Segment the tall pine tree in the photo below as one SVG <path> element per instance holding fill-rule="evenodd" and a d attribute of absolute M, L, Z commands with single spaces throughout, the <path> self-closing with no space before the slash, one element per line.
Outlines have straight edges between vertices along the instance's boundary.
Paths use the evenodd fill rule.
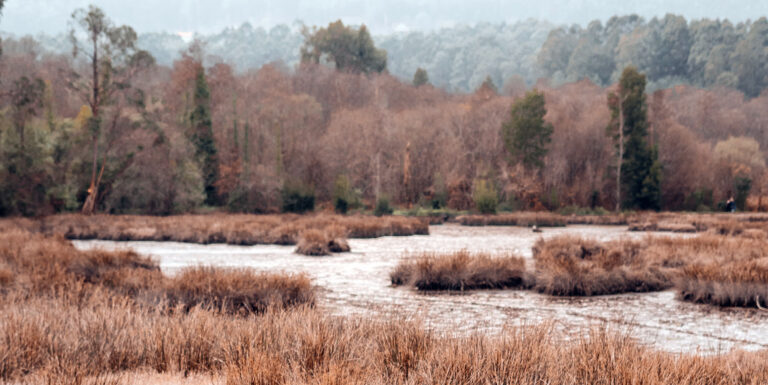
<path fill-rule="evenodd" d="M 620 165 L 617 169 L 617 208 L 619 201 L 625 209 L 658 210 L 661 204 L 660 200 L 661 168 L 656 149 L 651 147 L 648 142 L 647 106 L 645 93 L 646 77 L 633 67 L 628 67 L 623 71 L 619 84 L 618 93 L 611 93 L 608 98 L 608 104 L 612 112 L 612 119 L 608 129 L 609 134 L 613 136 L 617 142 L 617 158 L 621 159 Z"/>
<path fill-rule="evenodd" d="M 205 201 L 207 205 L 215 206 L 220 204 L 215 184 L 218 179 L 218 156 L 213 134 L 211 114 L 210 113 L 210 94 L 204 71 L 201 65 L 197 72 L 195 81 L 194 100 L 194 107 L 190 115 L 190 121 L 192 132 L 192 141 L 196 150 L 196 157 L 200 163 L 204 183 Z"/>
<path fill-rule="evenodd" d="M 544 158 L 547 153 L 554 127 L 543 119 L 546 114 L 546 103 L 544 94 L 536 90 L 527 93 L 525 97 L 516 101 L 511 107 L 509 120 L 505 121 L 502 126 L 502 134 L 505 145 L 513 160 L 522 162 L 527 167 L 541 169 L 544 164 Z"/>

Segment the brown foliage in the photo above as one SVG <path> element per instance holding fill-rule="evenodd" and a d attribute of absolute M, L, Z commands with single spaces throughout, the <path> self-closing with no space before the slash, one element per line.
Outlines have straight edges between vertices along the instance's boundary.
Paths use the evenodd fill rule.
<path fill-rule="evenodd" d="M 593 295 L 662 290 L 674 287 L 681 299 L 685 300 L 722 306 L 757 307 L 758 298 L 768 299 L 768 241 L 765 237 L 751 238 L 707 234 L 691 238 L 647 238 L 641 241 L 622 240 L 602 243 L 582 238 L 562 237 L 537 242 L 534 250 L 536 290 L 555 295 Z"/>
<path fill-rule="evenodd" d="M 309 216 L 287 214 L 283 215 L 231 215 L 213 214 L 211 215 L 189 215 L 162 217 L 138 216 L 120 216 L 98 215 L 93 216 L 67 215 L 51 216 L 40 220 L 40 227 L 44 233 L 61 235 L 70 239 L 97 239 L 123 241 L 138 241 L 145 240 L 185 242 L 205 244 L 212 243 L 225 243 L 242 245 L 271 244 L 294 245 L 299 241 L 299 235 L 302 231 L 312 229 L 328 232 L 330 238 L 341 245 L 347 236 L 354 238 L 369 238 L 394 235 L 402 236 L 418 234 L 428 234 L 428 222 L 419 218 L 328 215 L 324 214 Z"/>
<path fill-rule="evenodd" d="M 530 279 L 525 270 L 525 263 L 522 258 L 515 256 L 500 256 L 496 257 L 486 254 L 472 254 L 465 250 L 453 253 L 441 254 L 424 253 L 411 258 L 406 258 L 401 261 L 390 274 L 392 285 L 411 285 L 420 290 L 453 290 L 494 289 L 524 287 L 530 285 Z"/>

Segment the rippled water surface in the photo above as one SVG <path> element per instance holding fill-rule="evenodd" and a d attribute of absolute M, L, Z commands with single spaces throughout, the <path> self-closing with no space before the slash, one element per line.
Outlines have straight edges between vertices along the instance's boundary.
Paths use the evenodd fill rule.
<path fill-rule="evenodd" d="M 605 240 L 627 237 L 644 237 L 648 234 L 627 232 L 625 227 L 581 226 L 547 229 L 538 234 L 522 227 L 466 227 L 455 225 L 431 226 L 429 236 L 393 237 L 348 240 L 353 252 L 324 257 L 309 257 L 295 254 L 293 246 L 261 245 L 257 246 L 203 245 L 168 242 L 73 241 L 78 248 L 133 249 L 139 253 L 156 257 L 164 273 L 173 274 L 183 267 L 199 264 L 232 267 L 246 267 L 267 271 L 307 272 L 320 289 L 320 306 L 335 314 L 390 314 L 421 319 L 427 326 L 440 330 L 496 333 L 505 326 L 534 324 L 544 321 L 555 321 L 555 327 L 574 337 L 584 334 L 592 327 L 606 324 L 627 331 L 643 342 L 668 351 L 697 351 L 710 353 L 739 348 L 751 350 L 768 348 L 768 312 L 743 309 L 722 310 L 714 307 L 677 301 L 672 291 L 591 297 L 553 297 L 529 291 L 504 290 L 474 291 L 456 294 L 424 294 L 408 288 L 390 286 L 389 273 L 403 255 L 423 251 L 448 251 L 464 249 L 497 253 L 513 253 L 524 256 L 532 268 L 531 248 L 537 239 L 566 234 L 580 235 Z"/>

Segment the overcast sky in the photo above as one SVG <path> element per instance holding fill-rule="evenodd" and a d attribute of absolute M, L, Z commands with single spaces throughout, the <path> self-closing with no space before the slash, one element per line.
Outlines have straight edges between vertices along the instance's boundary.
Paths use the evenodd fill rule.
<path fill-rule="evenodd" d="M 323 25 L 340 18 L 347 24 L 367 24 L 374 34 L 383 34 L 401 30 L 428 30 L 458 24 L 473 24 L 479 22 L 513 22 L 530 18 L 545 20 L 560 24 L 585 23 L 594 19 L 605 20 L 613 15 L 635 13 L 648 18 L 668 13 L 683 14 L 687 19 L 710 18 L 727 18 L 733 21 L 753 20 L 768 15 L 768 0 L 472 0 L 377 0 L 361 1 L 339 0 L 93 0 L 7 0 L 0 23 L 0 30 L 17 34 L 57 33 L 65 30 L 70 15 L 74 9 L 92 4 L 98 5 L 118 24 L 128 24 L 140 33 L 165 31 L 174 33 L 195 31 L 203 34 L 217 32 L 229 26 L 237 26 L 247 21 L 254 26 L 270 27 L 280 23 L 291 24 L 299 19 L 309 25 Z"/>

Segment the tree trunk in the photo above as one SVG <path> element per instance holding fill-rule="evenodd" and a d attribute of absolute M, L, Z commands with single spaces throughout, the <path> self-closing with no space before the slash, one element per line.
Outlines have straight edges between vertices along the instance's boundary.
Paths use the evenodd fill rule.
<path fill-rule="evenodd" d="M 94 214 L 96 198 L 98 191 L 97 171 L 98 167 L 98 131 L 93 127 L 89 125 L 89 128 L 93 130 L 92 134 L 93 148 L 92 171 L 92 176 L 90 186 L 88 190 L 88 194 L 81 211 L 84 215 L 89 215 Z M 92 36 L 93 47 L 92 70 L 92 85 L 93 83 L 91 108 L 92 112 L 92 119 L 98 119 L 99 109 L 99 86 L 98 63 L 98 51 L 97 36 Z"/>
<path fill-rule="evenodd" d="M 624 138 L 623 137 L 624 126 L 623 103 L 623 99 L 620 95 L 618 100 L 619 110 L 619 125 L 618 129 L 619 133 L 619 149 L 617 158 L 616 189 L 616 202 L 615 211 L 619 213 L 621 206 L 621 173 L 623 157 Z"/>

